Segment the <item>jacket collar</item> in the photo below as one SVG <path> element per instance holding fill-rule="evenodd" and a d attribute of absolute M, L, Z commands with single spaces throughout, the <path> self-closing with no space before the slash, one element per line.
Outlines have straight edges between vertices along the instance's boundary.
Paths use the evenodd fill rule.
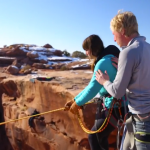
<path fill-rule="evenodd" d="M 146 39 L 146 37 L 142 36 L 138 36 L 130 40 L 127 46 L 122 46 L 122 48 L 121 46 L 122 50 L 134 43 L 135 40 L 141 41 L 145 41 Z"/>

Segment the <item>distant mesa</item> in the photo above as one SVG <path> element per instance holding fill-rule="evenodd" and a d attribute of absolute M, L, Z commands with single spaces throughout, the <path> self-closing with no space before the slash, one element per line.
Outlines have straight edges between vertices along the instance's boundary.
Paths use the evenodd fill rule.
<path fill-rule="evenodd" d="M 10 48 L 10 49 L 18 47 L 36 47 L 38 45 L 32 44 L 25 44 L 21 43 L 23 44 L 14 44 L 7 46 L 5 44 L 4 48 Z"/>
<path fill-rule="evenodd" d="M 6 45 L 2 48 L 0 48 L 0 65 L 3 67 L 5 67 L 4 72 L 9 73 L 14 75 L 21 74 L 25 74 L 32 73 L 32 71 L 34 71 L 38 69 L 47 69 L 62 70 L 66 70 L 85 69 L 90 69 L 90 65 L 86 63 L 89 61 L 87 60 L 86 60 L 74 57 L 66 56 L 64 52 L 58 49 L 53 48 L 50 44 L 46 44 L 43 46 L 38 46 L 34 44 L 25 44 L 21 43 L 23 44 L 14 44 L 7 46 Z"/>

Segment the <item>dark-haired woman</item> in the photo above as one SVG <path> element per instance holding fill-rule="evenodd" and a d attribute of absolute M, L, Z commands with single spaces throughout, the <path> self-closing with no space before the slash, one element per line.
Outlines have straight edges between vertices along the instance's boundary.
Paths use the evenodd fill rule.
<path fill-rule="evenodd" d="M 108 94 L 104 87 L 97 82 L 95 78 L 95 75 L 96 71 L 100 70 L 104 72 L 106 70 L 110 78 L 110 81 L 114 82 L 113 81 L 115 78 L 117 70 L 116 69 L 112 64 L 112 60 L 111 62 L 112 57 L 118 57 L 120 52 L 120 51 L 116 46 L 112 45 L 110 45 L 105 48 L 102 41 L 98 35 L 91 35 L 85 39 L 82 46 L 84 50 L 85 50 L 87 55 L 90 59 L 94 59 L 94 61 L 91 67 L 93 72 L 93 75 L 90 82 L 89 82 L 88 86 L 75 97 L 74 100 L 67 102 L 65 106 L 67 109 L 68 107 L 70 111 L 75 114 L 80 108 L 80 107 L 93 98 L 99 93 L 102 98 L 103 96 L 103 102 L 105 106 L 106 110 L 102 111 L 100 116 L 99 113 L 101 113 L 97 111 L 96 120 L 94 125 L 91 130 L 95 131 L 101 127 L 106 117 L 106 111 L 108 111 L 111 105 L 113 98 L 114 97 L 109 96 L 108 98 Z M 91 149 L 92 150 L 107 150 L 109 149 L 108 142 L 108 137 L 110 134 L 116 127 L 112 122 L 109 122 L 105 130 L 101 132 L 94 134 L 89 134 L 89 137 L 88 137 Z M 118 110 L 115 105 L 112 112 L 112 114 L 115 120 L 118 120 L 118 114 L 119 114 Z M 125 98 L 123 97 L 122 99 L 122 103 L 121 112 L 124 118 L 124 102 Z M 125 104 L 127 105 L 127 101 Z"/>

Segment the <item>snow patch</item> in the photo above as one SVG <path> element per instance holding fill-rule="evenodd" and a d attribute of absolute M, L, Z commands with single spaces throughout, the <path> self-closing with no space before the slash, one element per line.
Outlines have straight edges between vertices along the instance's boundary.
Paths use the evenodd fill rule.
<path fill-rule="evenodd" d="M 31 54 L 35 55 L 39 53 L 35 51 L 31 51 Z"/>
<path fill-rule="evenodd" d="M 73 68 L 84 67 L 88 67 L 88 65 L 84 64 L 82 65 L 77 65 L 70 67 Z"/>
<path fill-rule="evenodd" d="M 48 50 L 52 51 L 50 52 L 54 52 L 58 49 L 53 48 L 48 48 Z"/>
<path fill-rule="evenodd" d="M 80 59 L 79 62 L 88 61 L 90 60 L 88 59 Z"/>
<path fill-rule="evenodd" d="M 72 60 L 72 59 L 68 57 L 63 57 L 56 56 L 52 57 L 49 57 L 48 60 L 54 60 L 52 61 L 57 60 Z"/>
<path fill-rule="evenodd" d="M 34 51 L 46 51 L 47 49 L 48 48 L 40 47 L 29 47 L 29 50 Z"/>
<path fill-rule="evenodd" d="M 13 65 L 10 66 L 13 68 L 17 69 L 19 68 Z"/>
<path fill-rule="evenodd" d="M 20 47 L 19 49 L 25 52 L 30 52 L 24 47 Z"/>
<path fill-rule="evenodd" d="M 39 57 L 36 59 L 42 60 L 46 60 L 46 62 L 48 58 L 46 57 L 48 56 L 45 56 L 39 53 Z"/>

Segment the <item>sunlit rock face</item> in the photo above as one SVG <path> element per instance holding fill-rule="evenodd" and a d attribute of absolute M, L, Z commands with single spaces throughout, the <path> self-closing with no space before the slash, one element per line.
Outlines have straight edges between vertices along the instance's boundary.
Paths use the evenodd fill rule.
<path fill-rule="evenodd" d="M 29 149 L 33 150 L 50 150 L 48 149 L 57 150 L 84 150 L 89 149 L 89 143 L 88 145 L 87 135 L 81 128 L 76 117 L 69 112 L 61 110 L 56 112 L 51 113 L 37 117 L 32 121 L 32 127 L 29 126 L 29 119 L 26 119 L 14 122 L 9 123 L 5 125 L 5 130 L 3 125 L 3 131 L 7 131 L 6 132 L 7 136 L 6 136 L 9 140 L 13 149 L 16 150 L 21 150 L 19 149 L 25 150 Z M 74 98 L 73 91 L 74 90 L 70 84 L 71 82 L 69 84 L 69 79 L 65 79 L 61 80 L 60 78 L 56 78 L 55 80 L 48 82 L 35 81 L 34 83 L 27 78 L 23 80 L 21 79 L 14 79 L 17 85 L 17 89 L 13 88 L 13 86 L 5 86 L 8 92 L 10 90 L 11 96 L 3 95 L 3 102 L 1 101 L 3 105 L 4 110 L 3 114 L 6 122 L 10 119 L 15 119 L 24 117 L 32 114 L 36 110 L 39 112 L 44 112 L 64 107 L 65 103 L 70 100 Z M 16 93 L 15 89 L 19 92 L 20 96 L 18 99 L 13 92 Z M 81 79 L 77 78 L 77 82 L 83 82 L 82 77 Z M 2 118 L 0 121 L 2 122 L 4 121 Z M 11 91 L 12 88 L 15 91 Z M 81 113 L 82 117 L 83 115 L 82 111 Z M 85 81 L 85 86 L 87 83 Z M 7 81 L 8 79 L 4 79 Z"/>
<path fill-rule="evenodd" d="M 4 117 L 5 115 L 5 111 L 2 104 L 2 97 L 3 93 L 7 94 L 8 96 L 15 97 L 19 97 L 19 94 L 17 90 L 17 87 L 14 81 L 13 80 L 1 81 L 3 80 L 1 77 L 0 84 L 0 122 L 4 122 L 5 121 Z M 8 136 L 7 131 L 8 128 L 4 125 L 1 125 L 0 128 L 0 149 L 3 150 L 13 150 L 13 148 Z M 4 128 L 6 127 L 6 129 Z"/>
<path fill-rule="evenodd" d="M 50 111 L 61 108 L 63 108 L 66 102 L 72 99 L 87 86 L 89 82 L 92 75 L 83 71 L 54 71 L 46 74 L 49 76 L 54 77 L 51 81 L 39 81 L 35 79 L 33 80 L 32 76 L 19 76 L 17 77 L 13 76 L 6 79 L 1 80 L 0 85 L 0 92 L 1 90 L 0 99 L 0 122 L 7 121 L 11 119 L 17 119 L 25 117 L 31 115 L 36 111 L 40 113 Z M 76 117 L 72 113 L 61 110 L 54 112 L 50 113 L 33 118 L 29 119 L 25 119 L 13 122 L 8 123 L 0 126 L 0 150 L 90 150 L 88 139 L 88 134 L 83 131 Z M 88 104 L 84 110 L 80 110 L 80 114 L 83 122 L 89 129 L 93 126 L 95 116 L 96 104 Z M 116 141 L 115 131 L 110 138 L 111 139 L 110 144 Z"/>

